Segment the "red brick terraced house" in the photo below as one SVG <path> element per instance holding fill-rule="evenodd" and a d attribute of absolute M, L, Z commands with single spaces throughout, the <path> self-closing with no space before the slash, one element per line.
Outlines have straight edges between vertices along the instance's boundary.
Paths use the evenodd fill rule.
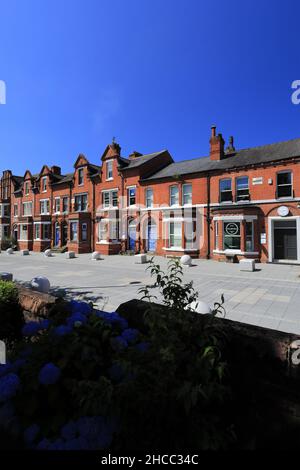
<path fill-rule="evenodd" d="M 44 165 L 39 174 L 32 175 L 28 169 L 23 177 L 13 175 L 9 170 L 4 171 L 0 184 L 0 234 L 2 249 L 10 244 L 35 251 L 43 251 L 49 247 L 61 251 L 70 250 L 80 253 L 98 251 L 107 255 L 121 253 L 151 253 L 166 256 L 180 256 L 186 253 L 194 257 L 222 260 L 230 260 L 248 257 L 264 262 L 300 262 L 300 139 L 239 150 L 235 149 L 232 136 L 226 148 L 222 135 L 217 133 L 214 125 L 211 129 L 209 156 L 175 163 L 167 150 L 145 155 L 135 151 L 126 158 L 121 155 L 121 147 L 115 142 L 107 146 L 98 164 L 91 164 L 84 155 L 79 154 L 72 173 L 62 175 L 59 166 L 48 167 Z"/>

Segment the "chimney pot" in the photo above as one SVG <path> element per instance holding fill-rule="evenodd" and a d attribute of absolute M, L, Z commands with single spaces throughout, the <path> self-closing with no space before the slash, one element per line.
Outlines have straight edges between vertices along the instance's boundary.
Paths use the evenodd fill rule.
<path fill-rule="evenodd" d="M 216 135 L 216 127 L 217 126 L 213 125 L 211 127 L 211 137 L 215 137 Z"/>

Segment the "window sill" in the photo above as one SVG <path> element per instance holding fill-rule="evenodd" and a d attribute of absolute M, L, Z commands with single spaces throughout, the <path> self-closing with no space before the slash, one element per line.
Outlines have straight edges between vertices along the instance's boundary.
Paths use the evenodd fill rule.
<path fill-rule="evenodd" d="M 213 253 L 218 254 L 231 255 L 235 254 L 240 255 L 253 255 L 258 256 L 259 254 L 259 252 L 250 251 L 248 252 L 240 250 L 213 250 Z"/>
<path fill-rule="evenodd" d="M 108 178 L 104 181 L 113 181 L 114 178 L 112 177 Z"/>
<path fill-rule="evenodd" d="M 163 250 L 166 251 L 172 251 L 189 252 L 195 252 L 200 251 L 197 248 L 191 249 L 179 247 L 163 247 Z"/>

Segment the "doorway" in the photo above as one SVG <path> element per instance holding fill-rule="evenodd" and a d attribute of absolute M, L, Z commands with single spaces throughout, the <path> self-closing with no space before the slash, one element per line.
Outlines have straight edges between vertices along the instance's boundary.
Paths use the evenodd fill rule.
<path fill-rule="evenodd" d="M 135 251 L 136 231 L 136 222 L 135 220 L 131 220 L 128 224 L 128 249 L 132 251 Z"/>
<path fill-rule="evenodd" d="M 58 222 L 55 225 L 55 238 L 54 242 L 56 247 L 58 247 L 60 242 L 60 226 Z"/>
<path fill-rule="evenodd" d="M 296 220 L 290 220 L 274 221 L 274 260 L 297 260 L 297 233 Z"/>
<path fill-rule="evenodd" d="M 62 226 L 62 246 L 63 246 L 67 245 L 68 235 L 68 225 L 67 223 L 63 223 Z"/>

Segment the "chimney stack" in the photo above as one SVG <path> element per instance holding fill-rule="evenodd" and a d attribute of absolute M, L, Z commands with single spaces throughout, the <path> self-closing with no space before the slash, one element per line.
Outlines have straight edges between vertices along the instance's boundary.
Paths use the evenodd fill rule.
<path fill-rule="evenodd" d="M 61 175 L 61 168 L 58 166 L 52 166 L 51 168 L 51 172 L 56 175 Z"/>
<path fill-rule="evenodd" d="M 136 151 L 134 151 L 129 155 L 129 159 L 132 159 L 142 156 L 142 154 Z"/>
<path fill-rule="evenodd" d="M 225 143 L 221 133 L 220 132 L 217 136 L 216 131 L 216 126 L 212 126 L 211 128 L 210 149 L 210 159 L 213 160 L 220 160 L 224 158 L 224 145 Z"/>
<path fill-rule="evenodd" d="M 234 141 L 234 140 L 233 136 L 230 136 L 229 140 L 229 144 L 226 148 L 225 152 L 226 154 L 230 154 L 235 152 Z"/>

